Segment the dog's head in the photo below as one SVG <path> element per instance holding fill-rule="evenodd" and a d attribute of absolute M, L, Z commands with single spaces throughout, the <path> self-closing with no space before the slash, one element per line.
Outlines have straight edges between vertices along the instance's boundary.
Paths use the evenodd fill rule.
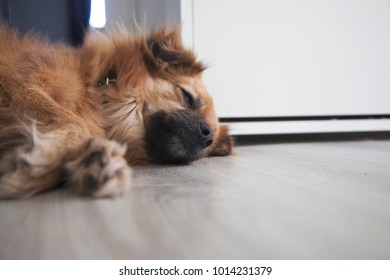
<path fill-rule="evenodd" d="M 191 162 L 205 156 L 222 156 L 230 154 L 232 149 L 232 141 L 228 133 L 227 127 L 220 125 L 214 110 L 213 101 L 202 82 L 203 65 L 198 61 L 193 53 L 184 47 L 180 39 L 180 29 L 170 30 L 165 28 L 158 31 L 153 32 L 148 36 L 140 35 L 135 37 L 123 32 L 114 32 L 109 37 L 98 34 L 88 36 L 83 51 L 84 60 L 89 58 L 88 64 L 95 74 L 90 77 L 91 87 L 101 95 L 102 113 L 107 136 L 112 139 L 125 143 L 129 146 L 127 157 L 131 165 L 139 162 L 184 163 Z"/>

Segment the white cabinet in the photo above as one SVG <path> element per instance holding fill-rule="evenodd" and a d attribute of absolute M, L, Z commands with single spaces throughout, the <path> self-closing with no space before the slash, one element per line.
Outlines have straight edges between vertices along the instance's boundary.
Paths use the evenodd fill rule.
<path fill-rule="evenodd" d="M 205 82 L 214 98 L 218 115 L 232 122 L 233 134 L 346 131 L 379 131 L 390 130 L 390 34 L 390 2 L 377 0 L 324 0 L 320 1 L 306 0 L 181 0 L 181 16 L 183 24 L 183 38 L 209 67 L 205 74 Z M 332 117 L 340 120 L 328 121 Z"/>

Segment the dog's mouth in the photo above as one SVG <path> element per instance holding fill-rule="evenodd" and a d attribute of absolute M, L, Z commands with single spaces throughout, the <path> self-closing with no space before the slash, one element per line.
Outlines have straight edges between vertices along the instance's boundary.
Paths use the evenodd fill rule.
<path fill-rule="evenodd" d="M 145 147 L 148 154 L 151 159 L 159 163 L 182 164 L 188 163 L 196 160 L 202 157 L 205 151 L 214 141 L 214 133 L 205 121 L 193 112 L 182 110 L 174 112 L 170 112 L 160 111 L 151 115 L 146 124 Z"/>

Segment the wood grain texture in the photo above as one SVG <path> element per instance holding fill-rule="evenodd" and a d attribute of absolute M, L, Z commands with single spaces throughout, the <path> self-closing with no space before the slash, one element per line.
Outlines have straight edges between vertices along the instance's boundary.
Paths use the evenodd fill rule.
<path fill-rule="evenodd" d="M 58 189 L 26 200 L 14 201 L 0 201 L 0 259 L 390 259 L 390 140 L 365 141 L 263 144 L 237 147 L 232 157 L 203 159 L 188 166 L 157 166 L 137 168 L 134 173 L 134 188 L 124 196 L 114 199 L 93 200 L 77 197 L 69 189 Z"/>

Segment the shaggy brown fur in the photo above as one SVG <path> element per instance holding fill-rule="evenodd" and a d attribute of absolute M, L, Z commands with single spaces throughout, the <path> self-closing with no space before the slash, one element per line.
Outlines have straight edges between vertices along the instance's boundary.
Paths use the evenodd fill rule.
<path fill-rule="evenodd" d="M 184 48 L 181 42 L 179 29 L 171 30 L 164 28 L 149 35 L 141 34 L 133 35 L 121 30 L 105 33 L 90 30 L 82 48 L 77 49 L 61 44 L 51 44 L 32 35 L 20 37 L 3 25 L 0 29 L 0 197 L 5 198 L 30 196 L 64 182 L 71 184 L 79 193 L 100 197 L 118 195 L 131 186 L 131 165 L 143 164 L 152 162 L 187 163 L 204 156 L 229 155 L 233 144 L 226 127 L 220 126 L 213 108 L 213 102 L 201 80 L 203 66 L 190 51 Z"/>

